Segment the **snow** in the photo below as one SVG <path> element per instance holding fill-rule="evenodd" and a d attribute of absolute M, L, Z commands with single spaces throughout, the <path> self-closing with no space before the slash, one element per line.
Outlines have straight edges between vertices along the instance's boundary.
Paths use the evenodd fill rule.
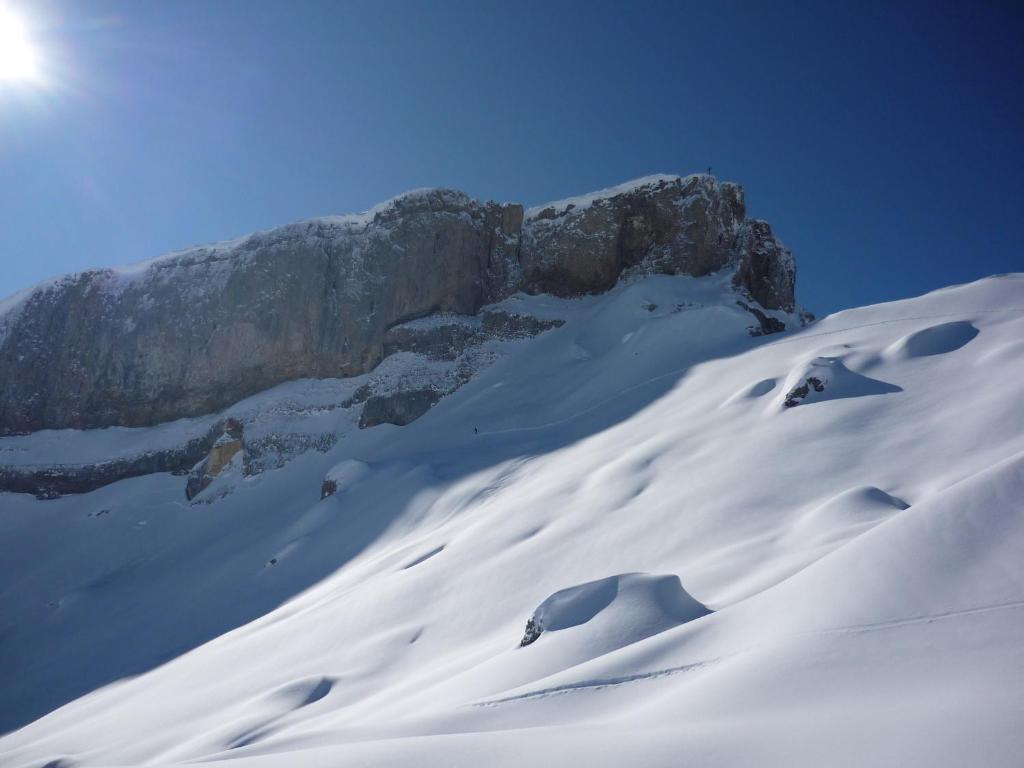
<path fill-rule="evenodd" d="M 566 325 L 508 347 L 492 364 L 410 426 L 340 430 L 331 450 L 304 452 L 279 469 L 235 481 L 234 491 L 200 507 L 184 502 L 184 478 L 154 474 L 52 501 L 0 494 L 0 729 L 0 764 L 19 767 L 63 759 L 75 765 L 337 766 L 584 764 L 597 766 L 1010 765 L 1024 749 L 1024 695 L 1016 673 L 1024 667 L 1024 324 L 1024 274 L 992 278 L 911 299 L 838 313 L 799 331 L 753 339 L 721 275 L 705 278 L 650 276 L 580 300 L 520 299 L 560 311 Z M 342 411 L 325 408 L 343 383 L 295 382 L 256 397 L 282 428 L 317 403 L 316 429 L 334 429 Z M 786 393 L 813 372 L 829 377 L 820 396 L 786 408 Z M 115 450 L 121 431 L 79 432 L 75 451 Z M 519 648 L 527 620 L 536 613 L 550 626 L 533 644 Z M 340 476 L 339 493 L 320 501 L 321 482 Z"/>
<path fill-rule="evenodd" d="M 354 485 L 370 474 L 371 470 L 367 463 L 354 459 L 346 459 L 335 466 L 326 473 L 325 478 L 336 483 L 338 493 Z"/>
<path fill-rule="evenodd" d="M 686 593 L 676 575 L 634 574 L 616 575 L 561 590 L 545 599 L 533 613 L 532 619 L 541 632 L 535 648 L 548 648 L 557 632 L 557 639 L 573 656 L 586 655 L 575 659 L 574 663 L 603 655 L 709 613 L 707 609 Z"/>
<path fill-rule="evenodd" d="M 21 310 L 35 294 L 55 284 L 58 280 L 52 279 L 19 291 L 5 298 L 0 298 L 0 344 L 3 344 L 7 336 L 11 331 L 18 317 Z"/>
<path fill-rule="evenodd" d="M 42 284 L 21 290 L 6 298 L 0 299 L 0 317 L 1 317 L 13 311 L 23 305 L 26 300 L 40 287 L 46 284 Z"/>
<path fill-rule="evenodd" d="M 889 354 L 905 357 L 917 357 L 944 354 L 960 348 L 977 336 L 979 331 L 969 321 L 955 321 L 943 323 L 912 333 L 898 341 L 887 350 Z"/>
<path fill-rule="evenodd" d="M 0 438 L 0 463 L 12 466 L 82 465 L 137 456 L 147 452 L 174 448 L 206 434 L 219 419 L 215 416 L 179 420 L 151 428 L 135 428 L 113 427 L 95 430 L 43 430 L 32 434 Z"/>
<path fill-rule="evenodd" d="M 198 257 L 220 261 L 238 258 L 246 243 L 270 236 L 301 236 L 305 233 L 323 226 L 356 232 L 363 230 L 373 222 L 377 216 L 392 210 L 400 203 L 417 199 L 433 194 L 447 195 L 460 200 L 466 200 L 464 193 L 440 188 L 425 187 L 407 191 L 376 205 L 365 212 L 324 216 L 303 220 L 272 230 L 262 231 L 207 245 L 202 245 L 168 253 L 155 258 L 112 270 L 118 277 L 130 279 L 144 275 L 156 267 L 168 262 L 177 262 Z"/>
<path fill-rule="evenodd" d="M 417 318 L 392 327 L 417 331 L 428 331 L 453 326 L 460 326 L 472 329 L 480 327 L 481 323 L 480 317 L 476 315 L 462 315 L 454 313 L 447 313 L 439 312 L 421 318 Z"/>
<path fill-rule="evenodd" d="M 653 174 L 628 181 L 618 185 L 598 190 L 587 194 L 550 202 L 528 208 L 525 212 L 525 219 L 529 220 L 547 208 L 553 208 L 561 214 L 571 205 L 576 209 L 584 209 L 594 204 L 595 202 L 649 187 L 656 187 L 664 184 L 680 182 L 684 184 L 694 178 L 712 178 L 702 174 L 695 174 L 684 177 L 678 175 L 660 174 Z"/>

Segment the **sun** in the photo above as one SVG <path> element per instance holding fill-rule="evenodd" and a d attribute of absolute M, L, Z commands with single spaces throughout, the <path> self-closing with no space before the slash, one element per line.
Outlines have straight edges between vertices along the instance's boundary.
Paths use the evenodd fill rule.
<path fill-rule="evenodd" d="M 0 6 L 0 82 L 30 82 L 39 78 L 39 64 L 36 52 L 28 35 L 26 27 L 22 19 L 9 9 Z"/>

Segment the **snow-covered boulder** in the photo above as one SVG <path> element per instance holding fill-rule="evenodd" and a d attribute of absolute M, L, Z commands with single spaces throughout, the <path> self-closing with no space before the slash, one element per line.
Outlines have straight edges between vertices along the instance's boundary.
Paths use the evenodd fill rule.
<path fill-rule="evenodd" d="M 519 647 L 532 645 L 545 634 L 579 629 L 579 644 L 601 646 L 602 653 L 627 645 L 710 613 L 709 609 L 687 593 L 676 575 L 660 575 L 629 573 L 609 577 L 560 590 L 543 601 L 529 619 Z"/>
<path fill-rule="evenodd" d="M 815 357 L 788 377 L 786 393 L 782 401 L 783 406 L 791 408 L 801 404 L 846 398 L 893 393 L 902 391 L 900 387 L 884 381 L 877 380 L 850 370 L 839 357 Z"/>

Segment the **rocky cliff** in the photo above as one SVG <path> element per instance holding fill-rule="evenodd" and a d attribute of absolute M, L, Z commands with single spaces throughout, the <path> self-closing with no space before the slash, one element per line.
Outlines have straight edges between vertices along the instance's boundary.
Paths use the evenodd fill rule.
<path fill-rule="evenodd" d="M 433 313 L 477 314 L 481 307 L 521 291 L 566 296 L 609 290 L 623 274 L 656 272 L 697 276 L 732 268 L 737 290 L 766 309 L 794 309 L 795 262 L 764 221 L 747 220 L 741 187 L 700 175 L 651 177 L 597 193 L 525 211 L 520 205 L 477 202 L 457 190 L 429 189 L 405 194 L 364 214 L 315 219 L 228 242 L 174 253 L 135 267 L 89 271 L 60 278 L 0 306 L 0 435 L 52 428 L 148 425 L 177 418 L 211 413 L 276 384 L 297 378 L 353 376 L 372 370 L 385 356 L 391 328 Z"/>

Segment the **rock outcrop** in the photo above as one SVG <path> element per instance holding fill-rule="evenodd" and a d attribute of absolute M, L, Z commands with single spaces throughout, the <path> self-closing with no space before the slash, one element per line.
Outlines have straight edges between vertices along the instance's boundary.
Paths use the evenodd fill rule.
<path fill-rule="evenodd" d="M 805 379 L 803 382 L 792 388 L 787 392 L 783 403 L 785 407 L 795 407 L 813 391 L 820 393 L 824 391 L 826 382 L 816 376 L 812 376 Z"/>
<path fill-rule="evenodd" d="M 525 282 L 530 290 L 565 295 L 609 290 L 626 269 L 639 267 L 649 271 L 673 274 L 707 275 L 736 261 L 745 239 L 745 208 L 742 188 L 732 183 L 720 183 L 708 176 L 692 176 L 685 179 L 658 176 L 644 184 L 625 186 L 532 210 L 525 226 L 521 258 Z"/>
<path fill-rule="evenodd" d="M 430 355 L 455 356 L 477 333 L 469 327 L 442 341 L 393 330 L 404 322 L 439 313 L 475 315 L 482 307 L 520 291 L 573 295 L 608 290 L 625 271 L 701 275 L 733 267 L 738 290 L 767 309 L 793 310 L 794 261 L 764 222 L 746 220 L 742 188 L 707 176 L 655 177 L 525 213 L 521 205 L 479 202 L 451 189 L 422 190 L 399 197 L 365 214 L 311 220 L 229 242 L 175 253 L 133 268 L 98 270 L 67 276 L 26 293 L 0 311 L 0 436 L 54 428 L 150 425 L 177 418 L 211 413 L 284 381 L 309 377 L 345 377 L 370 372 L 392 348 L 427 344 Z M 367 403 L 367 409 L 396 412 L 417 404 Z M 481 324 L 510 323 L 509 318 L 484 316 Z"/>
<path fill-rule="evenodd" d="M 399 391 L 386 395 L 374 395 L 366 400 L 359 421 L 359 427 L 363 429 L 381 424 L 406 425 L 419 418 L 440 400 L 442 393 L 434 389 L 425 388 L 421 389 Z"/>
<path fill-rule="evenodd" d="M 790 312 L 795 311 L 795 262 L 791 254 L 772 232 L 768 223 L 762 220 L 753 220 L 743 223 L 737 242 L 737 249 L 740 256 L 739 264 L 734 278 L 734 284 L 766 309 L 778 309 Z"/>
<path fill-rule="evenodd" d="M 747 329 L 750 335 L 755 337 L 783 332 L 787 329 L 785 323 L 775 318 L 768 315 L 763 311 L 743 301 L 737 301 L 737 305 L 752 315 L 758 324 Z"/>
<path fill-rule="evenodd" d="M 0 492 L 27 493 L 42 499 L 53 499 L 70 494 L 86 493 L 109 484 L 134 477 L 157 473 L 188 474 L 190 469 L 207 455 L 223 431 L 223 424 L 218 424 L 205 435 L 187 440 L 181 445 L 162 449 L 150 450 L 133 456 L 90 463 L 34 465 L 0 465 Z"/>
<path fill-rule="evenodd" d="M 412 352 L 437 360 L 457 360 L 467 349 L 490 340 L 528 338 L 564 324 L 564 320 L 556 319 L 549 320 L 500 310 L 486 309 L 477 316 L 442 315 L 402 324 L 389 329 L 385 336 L 384 344 L 385 356 L 401 352 Z"/>
<path fill-rule="evenodd" d="M 229 418 L 225 422 L 222 434 L 214 443 L 205 459 L 195 465 L 190 473 L 186 486 L 186 499 L 191 500 L 201 493 L 231 464 L 235 457 L 244 451 L 243 439 L 243 425 L 238 420 Z"/>

